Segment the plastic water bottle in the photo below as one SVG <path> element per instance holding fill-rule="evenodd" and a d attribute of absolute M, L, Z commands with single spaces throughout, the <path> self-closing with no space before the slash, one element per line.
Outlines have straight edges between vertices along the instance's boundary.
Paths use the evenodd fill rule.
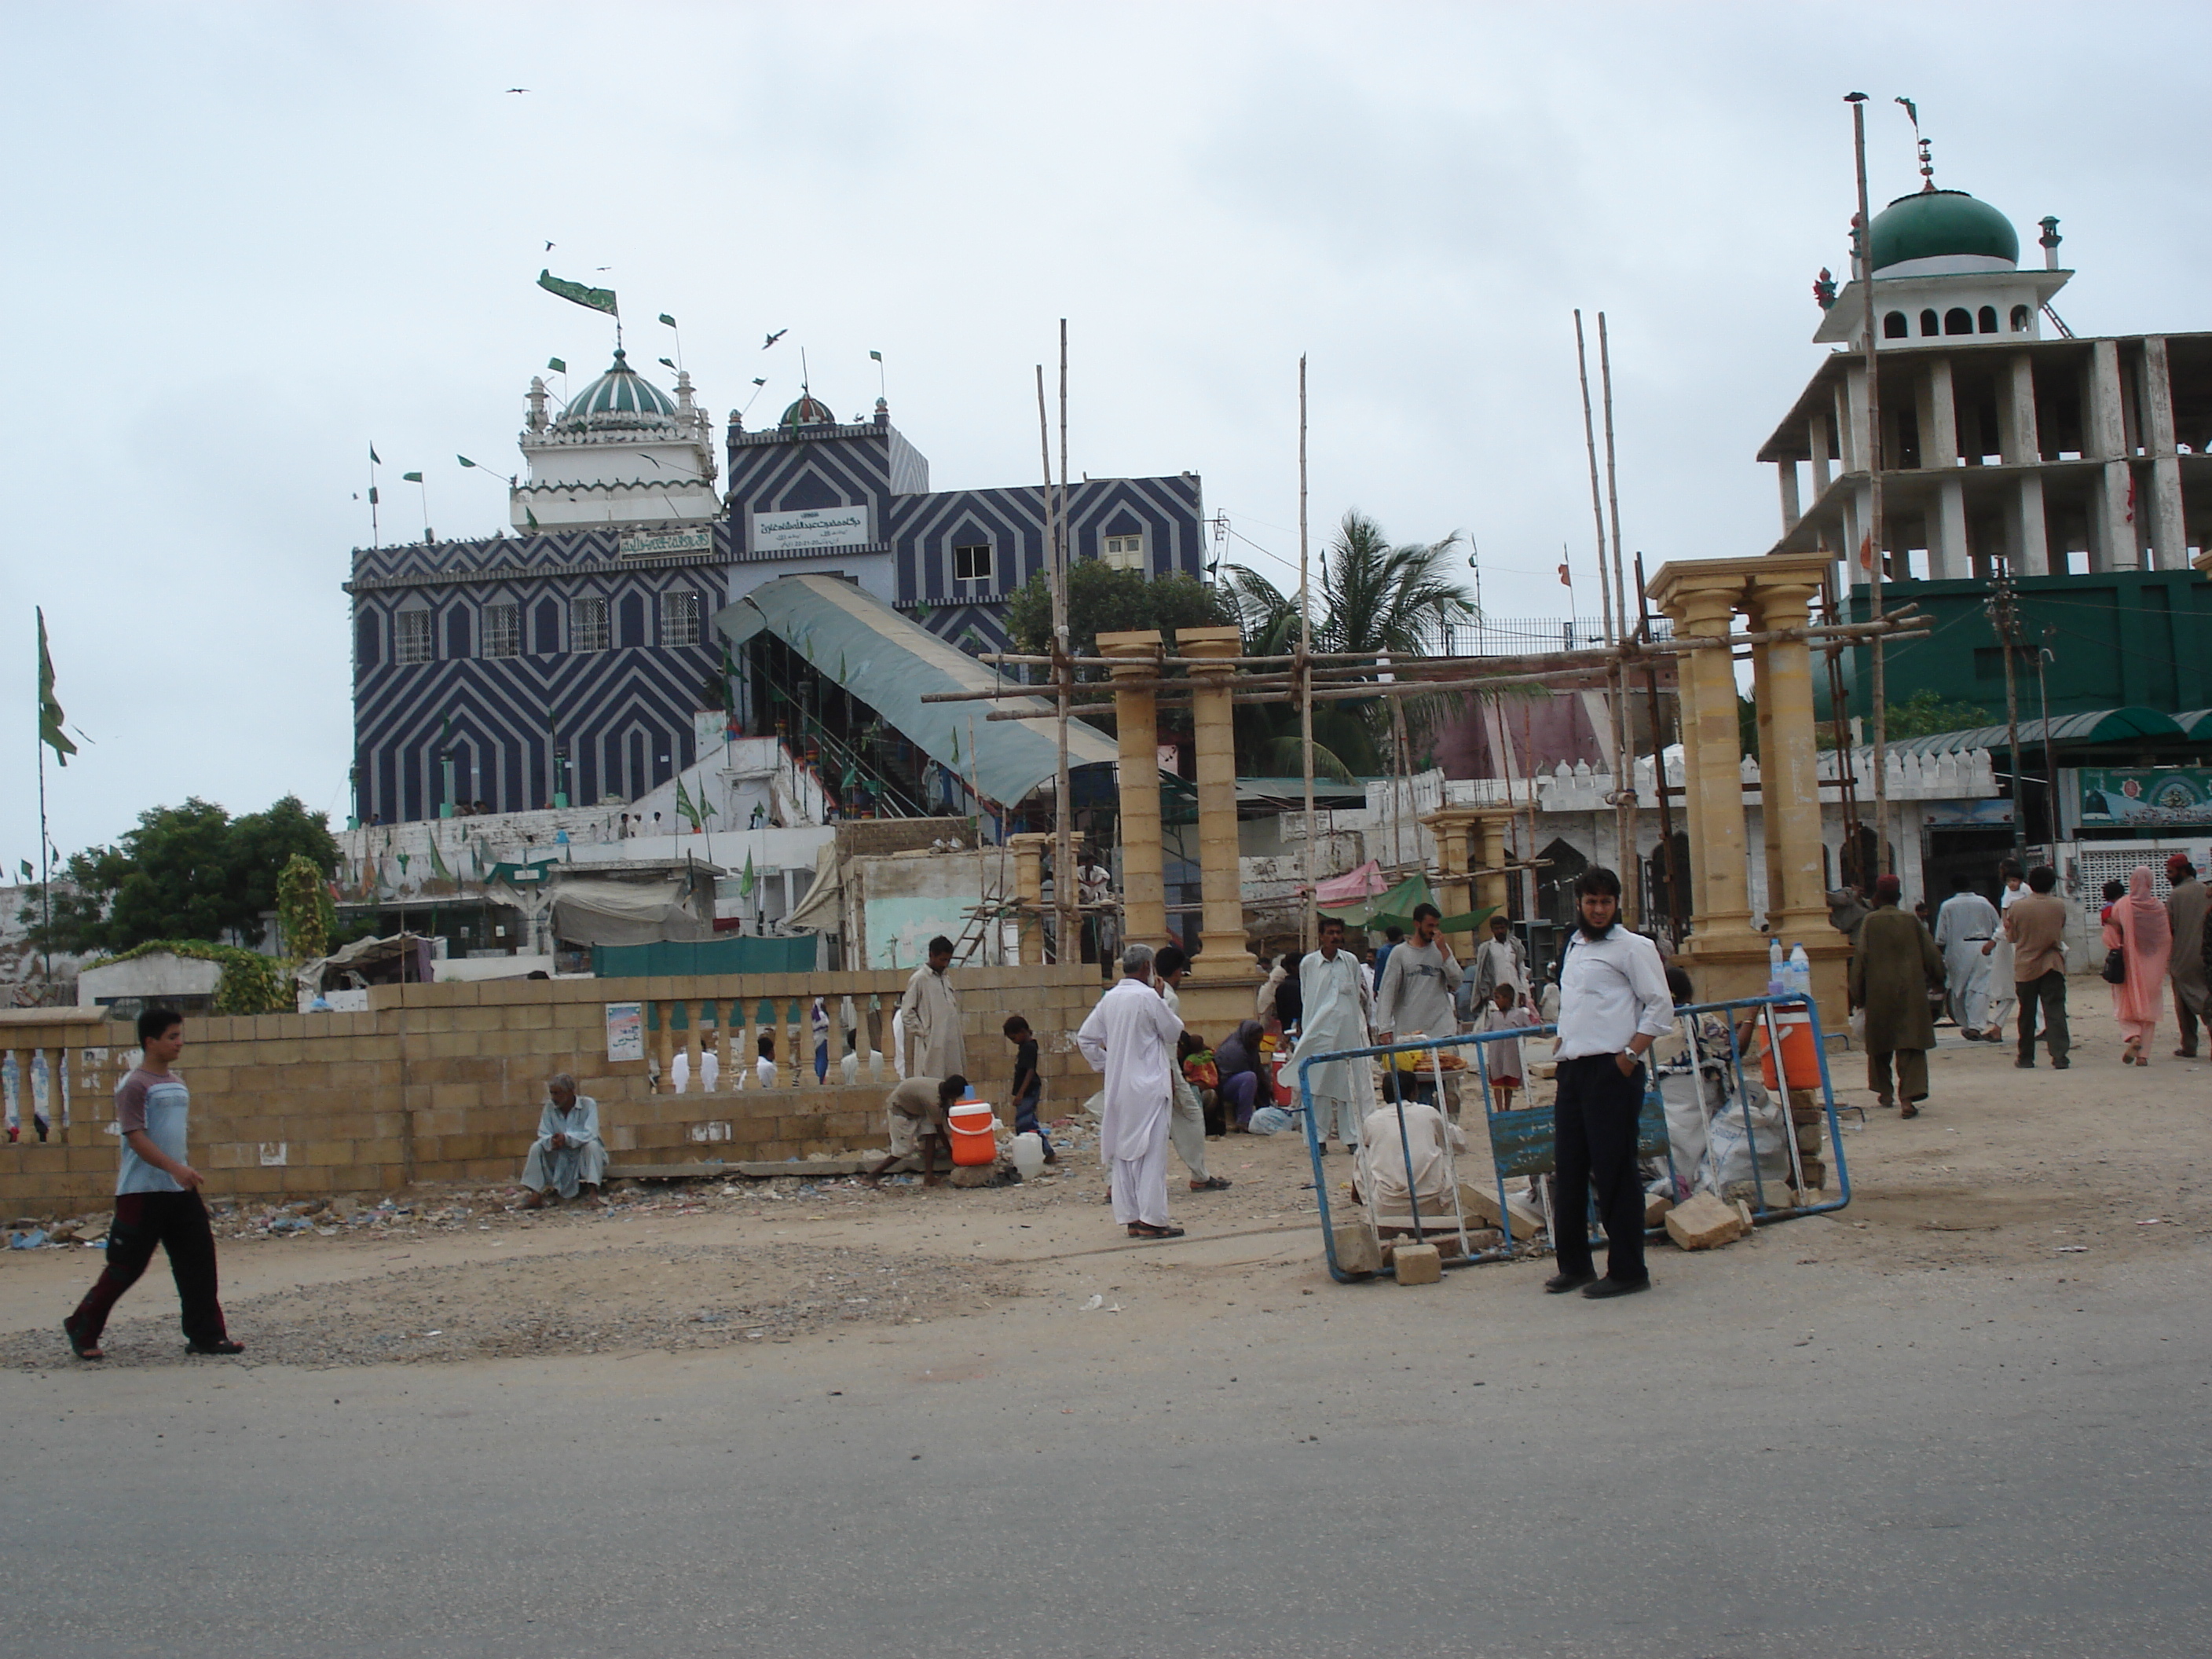
<path fill-rule="evenodd" d="M 1812 982 L 1809 958 L 1802 942 L 1794 942 L 1788 959 L 1786 979 L 1787 994 L 1810 999 Z"/>
<path fill-rule="evenodd" d="M 1766 995 L 1778 997 L 1785 994 L 1785 981 L 1786 963 L 1782 944 L 1778 938 L 1770 939 L 1769 956 L 1769 978 L 1766 989 Z"/>

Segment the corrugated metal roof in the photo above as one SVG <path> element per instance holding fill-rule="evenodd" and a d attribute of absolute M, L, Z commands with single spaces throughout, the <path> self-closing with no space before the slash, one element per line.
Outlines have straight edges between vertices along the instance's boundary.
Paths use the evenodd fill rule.
<path fill-rule="evenodd" d="M 2175 717 L 2146 707 L 2130 706 L 2056 717 L 2049 722 L 2051 742 L 2079 744 L 2124 740 L 2131 738 L 2187 738 L 2197 734 L 2181 723 L 2196 718 L 2212 718 L 2212 711 L 2201 711 L 2198 715 Z M 2000 724 L 1889 742 L 1887 747 L 1893 752 L 1936 756 L 1979 750 L 2001 751 L 2009 745 L 2008 726 Z M 2019 722 L 2022 745 L 2039 744 L 2045 741 L 2044 721 L 2039 718 Z"/>
<path fill-rule="evenodd" d="M 1047 700 L 1035 696 L 949 703 L 923 702 L 924 694 L 990 689 L 1007 683 L 988 666 L 908 620 L 854 584 L 826 574 L 797 574 L 770 580 L 715 615 L 715 626 L 735 647 L 765 629 L 861 701 L 939 763 L 965 779 L 972 775 L 980 794 L 1000 805 L 1015 805 L 1055 773 L 1057 739 L 1048 721 L 987 722 L 984 715 L 994 709 L 1050 708 Z M 1094 728 L 1076 720 L 1069 728 L 1070 767 L 1112 764 L 1119 758 L 1116 744 Z"/>

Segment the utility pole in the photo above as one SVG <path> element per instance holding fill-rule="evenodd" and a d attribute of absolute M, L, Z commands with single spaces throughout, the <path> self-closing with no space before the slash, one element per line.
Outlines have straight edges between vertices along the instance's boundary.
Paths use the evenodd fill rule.
<path fill-rule="evenodd" d="M 1869 475 L 1869 515 L 1863 547 L 1869 579 L 1869 622 L 1881 622 L 1883 614 L 1884 547 L 1881 431 L 1869 206 L 1864 118 L 1865 94 L 1854 92 L 1845 99 L 1852 106 L 1857 204 L 1856 252 L 1863 301 L 1863 328 L 1867 416 L 1865 462 Z M 1889 873 L 1889 821 L 1886 769 L 1886 675 L 1883 641 L 1878 634 L 1870 641 L 1871 767 L 1875 807 L 1876 873 Z"/>
<path fill-rule="evenodd" d="M 2025 845 L 2025 801 L 2020 738 L 2016 668 L 2018 644 L 2018 616 L 2015 589 L 2008 569 L 1994 575 L 1985 607 L 2003 654 L 2008 720 L 2009 764 L 2011 769 L 2013 854 L 2016 861 L 2023 859 Z"/>

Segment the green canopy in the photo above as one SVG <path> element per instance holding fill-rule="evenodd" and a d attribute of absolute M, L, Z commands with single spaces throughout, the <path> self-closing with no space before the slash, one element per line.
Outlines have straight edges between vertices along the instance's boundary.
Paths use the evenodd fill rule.
<path fill-rule="evenodd" d="M 1410 933 L 1414 926 L 1413 912 L 1419 905 L 1437 902 L 1425 876 L 1418 874 L 1407 878 L 1383 894 L 1348 906 L 1321 907 L 1318 914 L 1344 921 L 1347 928 L 1373 931 L 1395 925 Z M 1443 918 L 1441 930 L 1449 933 L 1469 932 L 1484 926 L 1496 907 L 1485 907 L 1464 915 Z"/>

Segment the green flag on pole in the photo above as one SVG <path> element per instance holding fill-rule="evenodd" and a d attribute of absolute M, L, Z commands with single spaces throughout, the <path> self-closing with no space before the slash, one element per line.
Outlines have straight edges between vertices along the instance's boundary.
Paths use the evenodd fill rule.
<path fill-rule="evenodd" d="M 465 456 L 457 454 L 457 459 L 462 467 L 474 469 L 479 465 Z"/>
<path fill-rule="evenodd" d="M 749 848 L 745 865 L 740 881 L 740 893 L 742 896 L 748 896 L 753 892 L 756 884 L 756 878 L 753 857 Z"/>
<path fill-rule="evenodd" d="M 553 276 L 549 270 L 542 269 L 537 284 L 552 294 L 583 307 L 612 315 L 619 315 L 616 292 L 611 289 L 592 288 L 582 283 Z"/>
<path fill-rule="evenodd" d="M 565 361 L 557 357 L 552 357 L 548 360 L 547 369 L 550 372 L 564 374 L 568 372 Z"/>
<path fill-rule="evenodd" d="M 691 823 L 695 829 L 698 828 L 699 821 L 697 813 L 686 788 L 683 777 L 679 773 L 677 780 L 678 787 L 676 799 L 677 810 L 680 817 Z"/>
<path fill-rule="evenodd" d="M 77 746 L 63 732 L 64 712 L 54 694 L 54 672 L 50 656 L 46 629 L 41 607 L 37 609 L 39 718 L 40 739 L 53 750 L 58 763 L 65 768 L 68 756 L 77 752 Z"/>
<path fill-rule="evenodd" d="M 381 465 L 380 459 L 372 444 L 369 448 L 370 458 L 373 465 Z"/>
<path fill-rule="evenodd" d="M 670 313 L 664 313 L 659 314 L 658 319 L 659 322 L 672 328 L 678 327 L 676 320 Z"/>
<path fill-rule="evenodd" d="M 871 359 L 880 363 L 884 361 L 882 353 L 878 350 L 871 349 L 868 355 Z"/>
<path fill-rule="evenodd" d="M 28 883 L 36 880 L 35 874 L 27 859 L 20 861 L 20 871 L 24 882 Z"/>
<path fill-rule="evenodd" d="M 422 483 L 423 479 L 423 474 L 418 471 L 403 472 L 403 481 Z"/>

